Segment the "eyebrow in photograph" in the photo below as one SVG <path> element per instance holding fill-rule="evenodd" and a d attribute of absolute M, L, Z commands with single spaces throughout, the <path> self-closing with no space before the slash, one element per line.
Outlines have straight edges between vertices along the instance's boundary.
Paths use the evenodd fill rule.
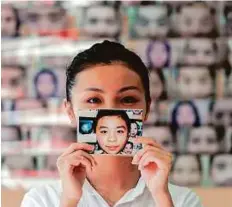
<path fill-rule="evenodd" d="M 120 128 L 126 129 L 126 127 L 124 126 L 118 126 L 116 127 L 117 129 Z M 99 127 L 100 129 L 109 128 L 107 126 L 101 126 Z"/>
<path fill-rule="evenodd" d="M 126 86 L 128 87 L 124 87 L 119 90 L 118 93 L 120 93 L 130 90 L 136 90 L 140 92 L 142 91 L 137 87 L 135 86 Z M 101 93 L 105 93 L 104 90 L 97 88 L 86 88 L 85 91 L 92 91 Z"/>

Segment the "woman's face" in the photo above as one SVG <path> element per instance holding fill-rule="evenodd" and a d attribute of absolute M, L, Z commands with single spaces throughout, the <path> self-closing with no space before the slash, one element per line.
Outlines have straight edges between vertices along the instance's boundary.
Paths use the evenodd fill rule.
<path fill-rule="evenodd" d="M 1 36 L 4 37 L 13 37 L 16 33 L 16 17 L 11 7 L 9 6 L 4 6 L 3 4 L 1 11 Z"/>
<path fill-rule="evenodd" d="M 213 81 L 210 75 L 209 70 L 205 67 L 196 67 L 192 66 L 194 67 L 182 67 L 180 70 L 178 80 L 178 87 L 180 94 L 181 97 L 190 99 L 193 98 L 204 98 L 212 94 L 213 90 Z"/>
<path fill-rule="evenodd" d="M 144 94 L 145 92 L 140 78 L 135 72 L 120 64 L 111 64 L 113 65 L 98 66 L 94 66 L 79 73 L 76 77 L 76 82 L 72 89 L 72 104 L 66 104 L 67 112 L 75 128 L 77 126 L 76 117 L 78 117 L 77 113 L 78 109 L 110 109 L 114 108 L 121 109 L 143 109 L 146 113 L 146 103 Z M 145 119 L 145 113 L 142 114 L 144 115 L 143 119 Z"/>
<path fill-rule="evenodd" d="M 89 8 L 88 8 L 86 12 L 84 28 L 86 32 L 89 36 L 96 37 L 113 37 L 119 32 L 120 28 L 120 20 L 117 18 L 116 13 L 113 7 L 103 6 L 94 6 Z"/>
<path fill-rule="evenodd" d="M 186 49 L 184 51 L 184 62 L 187 64 L 192 65 L 196 64 L 205 65 L 211 65 L 215 63 L 216 59 L 216 52 L 214 49 L 212 40 L 210 39 L 205 38 L 201 39 L 197 38 L 199 39 L 191 39 L 188 41 Z"/>
<path fill-rule="evenodd" d="M 150 37 L 163 37 L 167 35 L 169 28 L 169 23 L 168 19 L 167 8 L 164 6 L 140 6 L 138 12 L 138 16 L 135 23 L 134 28 L 135 31 L 138 36 L 147 38 Z"/>
<path fill-rule="evenodd" d="M 154 100 L 158 99 L 161 95 L 164 89 L 163 86 L 162 82 L 156 72 L 151 72 L 150 75 L 150 91 L 152 100 Z"/>
<path fill-rule="evenodd" d="M 136 136 L 138 132 L 138 128 L 136 123 L 132 123 L 131 125 L 130 136 L 132 137 L 136 137 Z"/>
<path fill-rule="evenodd" d="M 180 106 L 177 113 L 177 117 L 176 117 L 178 125 L 183 126 L 190 126 L 194 124 L 196 118 L 194 114 L 194 112 L 192 108 L 189 104 L 184 104 Z"/>
<path fill-rule="evenodd" d="M 99 119 L 96 128 L 96 136 L 99 144 L 104 151 L 109 154 L 116 154 L 121 151 L 124 147 L 128 139 L 128 129 L 125 121 L 119 116 L 106 116 Z"/>
<path fill-rule="evenodd" d="M 46 74 L 41 74 L 38 79 L 37 86 L 38 94 L 42 97 L 49 97 L 53 95 L 55 88 L 54 82 L 52 76 L 49 74 L 44 73 Z"/>
<path fill-rule="evenodd" d="M 168 53 L 166 49 L 165 44 L 163 42 L 159 42 L 157 41 L 153 43 L 151 52 L 150 53 L 150 57 L 152 64 L 152 66 L 156 68 L 160 68 L 164 66 L 167 61 L 168 57 Z"/>
<path fill-rule="evenodd" d="M 176 158 L 177 159 L 175 163 L 173 171 L 171 175 L 171 178 L 174 183 L 183 186 L 193 186 L 200 185 L 201 178 L 201 174 L 197 158 L 193 155 L 181 155 Z"/>
<path fill-rule="evenodd" d="M 209 154 L 216 153 L 218 150 L 219 152 L 219 144 L 217 140 L 217 135 L 215 129 L 212 127 L 204 126 L 206 127 L 194 128 L 192 129 L 190 133 L 190 136 L 188 142 L 188 147 L 187 145 L 188 152 L 195 153 L 211 153 Z"/>
<path fill-rule="evenodd" d="M 131 155 L 133 151 L 133 148 L 131 144 L 129 143 L 128 142 L 125 146 L 124 150 L 122 151 L 126 154 Z"/>
<path fill-rule="evenodd" d="M 232 155 L 230 154 L 226 154 L 222 155 L 217 155 L 213 160 L 212 167 L 211 165 L 212 175 L 212 179 L 216 185 L 228 186 L 232 186 Z"/>

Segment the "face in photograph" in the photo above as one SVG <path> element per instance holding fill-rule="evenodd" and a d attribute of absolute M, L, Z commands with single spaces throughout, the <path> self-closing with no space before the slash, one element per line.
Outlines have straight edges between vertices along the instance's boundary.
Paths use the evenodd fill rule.
<path fill-rule="evenodd" d="M 189 39 L 186 44 L 185 48 L 183 52 L 183 62 L 188 65 L 205 65 L 207 66 L 212 65 L 216 63 L 217 54 L 216 50 L 216 46 L 212 39 L 204 38 L 197 38 L 193 39 Z"/>
<path fill-rule="evenodd" d="M 172 124 L 175 126 L 180 127 L 199 126 L 200 124 L 200 120 L 198 111 L 195 105 L 191 102 L 179 102 L 174 108 L 172 112 Z"/>
<path fill-rule="evenodd" d="M 145 127 L 144 126 L 143 132 L 144 136 L 150 137 L 154 138 L 157 143 L 159 144 L 165 149 L 170 152 L 173 152 L 175 150 L 175 146 L 172 133 L 171 132 L 169 127 L 165 126 L 161 126 L 157 127 L 155 126 L 149 126 Z"/>
<path fill-rule="evenodd" d="M 149 43 L 146 51 L 147 55 L 147 58 L 149 63 L 149 67 L 153 68 L 154 69 L 161 69 L 161 68 L 169 66 L 171 53 L 171 48 L 168 42 L 160 41 L 153 41 Z"/>
<path fill-rule="evenodd" d="M 227 127 L 228 126 L 232 126 L 232 99 L 221 99 L 223 100 L 218 100 L 213 104 L 212 119 L 212 123 L 217 126 L 222 125 Z"/>
<path fill-rule="evenodd" d="M 1 93 L 2 98 L 8 98 L 12 99 L 21 98 L 25 96 L 26 94 L 26 86 L 25 81 L 26 83 L 25 76 L 25 70 L 22 68 L 18 66 L 2 66 L 1 77 L 2 95 Z"/>
<path fill-rule="evenodd" d="M 137 137 L 138 129 L 138 125 L 135 123 L 131 123 L 130 137 L 132 138 L 136 138 Z"/>
<path fill-rule="evenodd" d="M 138 11 L 135 23 L 133 28 L 136 34 L 136 36 L 144 38 L 163 37 L 167 36 L 169 29 L 169 19 L 167 6 L 163 5 L 155 6 L 139 6 Z"/>
<path fill-rule="evenodd" d="M 18 13 L 18 11 L 10 5 L 6 5 L 2 4 L 1 11 L 1 37 L 4 38 L 15 37 L 18 35 L 20 23 Z"/>
<path fill-rule="evenodd" d="M 192 155 L 178 155 L 175 161 L 171 175 L 171 180 L 176 184 L 182 186 L 196 186 L 200 185 L 201 179 L 201 171 L 200 162 L 196 156 Z"/>
<path fill-rule="evenodd" d="M 92 6 L 88 8 L 87 9 L 85 15 L 84 26 L 84 30 L 88 36 L 92 37 L 101 38 L 109 37 L 112 38 L 116 37 L 119 34 L 120 30 L 120 20 L 116 10 L 113 7 L 109 6 L 102 6 L 98 5 L 100 6 Z"/>
<path fill-rule="evenodd" d="M 192 128 L 190 132 L 187 147 L 187 151 L 191 153 L 208 153 L 212 154 L 218 152 L 220 148 L 220 144 L 218 140 L 217 134 L 214 128 L 210 126 L 201 126 L 203 127 Z"/>
<path fill-rule="evenodd" d="M 128 141 L 124 148 L 123 153 L 129 155 L 131 155 L 133 151 L 133 143 L 129 142 Z"/>
<path fill-rule="evenodd" d="M 42 4 L 44 3 L 37 5 L 33 5 L 27 9 L 26 16 L 25 24 L 29 30 L 30 34 L 35 34 L 46 35 L 51 33 L 58 32 L 65 30 L 67 27 L 67 15 L 65 10 L 59 6 L 50 5 Z"/>
<path fill-rule="evenodd" d="M 1 140 L 4 141 L 20 141 L 21 139 L 21 133 L 19 127 L 13 126 L 5 126 L 1 128 Z"/>
<path fill-rule="evenodd" d="M 205 67 L 185 66 L 187 67 L 184 67 L 180 68 L 178 77 L 177 82 L 180 95 L 183 98 L 189 99 L 196 98 L 203 98 L 208 97 L 213 94 L 214 83 L 210 74 L 209 68 Z"/>
<path fill-rule="evenodd" d="M 212 179 L 215 184 L 219 186 L 232 186 L 232 154 L 222 154 L 214 156 L 214 157 L 212 161 L 211 168 L 211 173 Z"/>
<path fill-rule="evenodd" d="M 211 33 L 214 29 L 214 17 L 211 13 L 211 10 L 209 6 L 208 6 L 203 2 L 197 2 L 187 5 L 183 5 L 180 7 L 180 11 L 178 13 L 178 20 L 176 24 L 178 28 L 178 31 L 181 36 L 194 36 L 198 35 L 202 36 L 206 36 Z"/>
<path fill-rule="evenodd" d="M 106 116 L 99 119 L 96 128 L 96 134 L 97 140 L 100 146 L 106 153 L 111 154 L 116 154 L 120 152 L 124 147 L 128 139 L 128 134 L 129 134 L 127 125 L 125 121 L 122 117 L 118 116 Z"/>
<path fill-rule="evenodd" d="M 44 98 L 44 99 L 57 96 L 58 84 L 58 80 L 56 75 L 52 70 L 46 69 L 38 72 L 35 76 L 34 81 L 36 96 L 38 98 Z"/>

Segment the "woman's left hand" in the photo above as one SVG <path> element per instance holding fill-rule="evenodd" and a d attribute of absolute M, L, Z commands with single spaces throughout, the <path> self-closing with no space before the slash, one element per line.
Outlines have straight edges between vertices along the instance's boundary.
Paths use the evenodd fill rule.
<path fill-rule="evenodd" d="M 139 144 L 139 143 L 143 144 L 143 149 L 139 150 L 135 155 L 132 161 L 132 164 L 136 164 L 138 165 L 138 169 L 141 171 L 141 175 L 145 182 L 152 195 L 156 197 L 157 195 L 165 193 L 168 193 L 168 179 L 169 173 L 171 169 L 172 159 L 172 154 L 169 152 L 163 149 L 161 145 L 157 144 L 155 140 L 151 138 L 140 137 L 133 140 L 135 144 Z"/>

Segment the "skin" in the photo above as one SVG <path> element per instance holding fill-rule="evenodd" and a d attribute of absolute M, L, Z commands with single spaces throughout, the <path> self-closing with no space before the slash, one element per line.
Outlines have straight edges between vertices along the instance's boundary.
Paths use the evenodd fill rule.
<path fill-rule="evenodd" d="M 195 39 L 190 39 L 188 40 L 186 48 L 184 52 L 184 63 L 191 65 L 197 64 L 204 65 L 210 65 L 215 63 L 216 61 L 216 56 L 217 54 L 213 46 L 213 42 L 211 39 L 203 38 L 193 38 Z"/>
<path fill-rule="evenodd" d="M 123 151 L 125 154 L 130 154 L 128 155 L 132 154 L 133 150 L 132 146 L 130 144 L 126 144 L 126 145 Z"/>
<path fill-rule="evenodd" d="M 193 66 L 191 67 L 183 67 L 180 69 L 180 73 L 178 79 L 178 85 L 181 97 L 190 99 L 193 98 L 204 98 L 208 96 L 212 93 L 213 89 L 213 81 L 207 68 L 205 67 L 197 67 Z"/>
<path fill-rule="evenodd" d="M 16 18 L 12 9 L 9 5 L 2 5 L 1 14 L 1 37 L 13 37 L 15 35 L 16 31 Z"/>
<path fill-rule="evenodd" d="M 136 138 L 136 136 L 138 132 L 138 127 L 136 123 L 132 123 L 131 126 L 130 137 L 135 138 Z"/>
<path fill-rule="evenodd" d="M 194 123 L 195 117 L 194 112 L 192 108 L 192 107 L 187 104 L 185 104 L 180 106 L 177 114 L 177 121 L 180 126 L 190 126 Z"/>
<path fill-rule="evenodd" d="M 211 153 L 209 154 L 216 153 L 219 149 L 219 144 L 217 139 L 217 135 L 215 129 L 211 127 L 205 126 L 198 128 L 193 128 L 190 133 L 190 136 L 188 142 L 188 147 L 187 145 L 188 152 L 195 153 Z"/>
<path fill-rule="evenodd" d="M 136 186 L 140 175 L 143 177 L 150 192 L 157 206 L 165 206 L 169 207 L 173 206 L 170 194 L 168 190 L 168 176 L 171 165 L 171 154 L 165 151 L 155 142 L 152 139 L 143 137 L 135 140 L 134 143 L 142 143 L 146 146 L 136 154 L 133 158 L 127 157 L 92 155 L 86 153 L 94 148 L 84 143 L 74 143 L 58 158 L 57 163 L 62 183 L 63 191 L 61 197 L 61 206 L 69 207 L 77 205 L 82 195 L 82 186 L 86 178 L 110 206 L 113 206 L 127 191 Z M 104 66 L 100 65 L 94 66 L 78 74 L 76 78 L 77 80 L 72 91 L 72 99 L 71 103 L 66 101 L 64 102 L 67 113 L 73 125 L 76 125 L 77 108 L 103 108 L 110 109 L 114 108 L 123 109 L 127 108 L 136 109 L 138 108 L 146 110 L 146 104 L 144 94 L 144 90 L 140 79 L 137 74 L 121 64 L 113 64 Z M 114 186 L 114 188 L 109 188 L 109 186 Z M 114 76 L 110 75 L 114 72 Z M 86 79 L 90 80 L 87 83 Z"/>
<path fill-rule="evenodd" d="M 120 152 L 128 139 L 128 131 L 127 126 L 125 122 L 121 117 L 115 116 L 105 116 L 107 117 L 102 117 L 98 122 L 96 130 L 96 135 L 98 142 L 103 150 L 107 153 L 110 154 L 116 154 Z"/>
<path fill-rule="evenodd" d="M 192 185 L 192 186 L 196 185 L 200 185 L 201 176 L 200 173 L 201 173 L 199 169 L 197 160 L 195 156 L 193 155 L 181 155 L 183 156 L 178 156 L 178 157 L 175 164 L 174 169 L 171 175 L 171 178 L 173 181 L 175 183 L 182 186 L 188 186 Z"/>

